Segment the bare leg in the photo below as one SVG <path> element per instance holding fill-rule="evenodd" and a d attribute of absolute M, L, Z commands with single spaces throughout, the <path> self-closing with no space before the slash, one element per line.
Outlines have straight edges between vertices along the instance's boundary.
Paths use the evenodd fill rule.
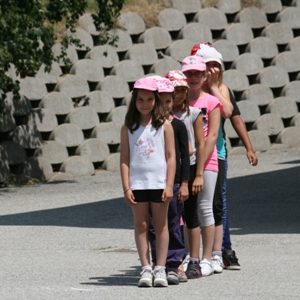
<path fill-rule="evenodd" d="M 219 226 L 215 226 L 215 235 L 213 247 L 213 251 L 222 251 L 223 234 L 223 225 L 217 225 Z"/>
<path fill-rule="evenodd" d="M 151 203 L 151 208 L 153 221 L 153 225 L 155 230 L 156 240 L 156 265 L 161 266 L 165 266 L 167 257 L 168 247 L 169 242 L 168 223 L 167 219 L 168 211 L 168 203 Z"/>
<path fill-rule="evenodd" d="M 210 225 L 210 226 L 203 227 L 201 228 L 203 247 L 203 252 L 202 259 L 212 260 L 211 259 L 212 255 L 212 251 L 214 242 L 214 237 L 215 227 L 214 225 Z"/>
<path fill-rule="evenodd" d="M 190 257 L 197 258 L 199 258 L 200 242 L 200 227 L 194 227 L 196 228 L 188 229 L 188 237 L 190 252 Z"/>
<path fill-rule="evenodd" d="M 143 203 L 139 203 L 136 205 L 131 205 L 132 209 L 134 221 L 134 225 L 135 239 L 136 245 L 141 263 L 142 266 L 145 266 L 150 265 L 149 253 L 148 234 L 149 212 L 149 204 L 150 203 L 147 202 Z"/>

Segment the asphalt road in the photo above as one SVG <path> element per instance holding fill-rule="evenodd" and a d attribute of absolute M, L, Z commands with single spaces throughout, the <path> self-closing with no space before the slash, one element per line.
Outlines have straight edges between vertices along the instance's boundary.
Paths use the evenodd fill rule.
<path fill-rule="evenodd" d="M 241 271 L 225 271 L 221 274 L 199 279 L 162 289 L 140 289 L 136 286 L 139 270 L 139 263 L 133 237 L 131 210 L 123 201 L 119 174 L 100 171 L 94 176 L 77 178 L 72 182 L 64 182 L 52 184 L 38 184 L 0 189 L 0 300 L 27 300 L 132 299 L 270 299 L 299 299 L 300 289 L 300 149 L 289 149 L 281 148 L 259 154 L 259 165 L 255 167 L 248 165 L 245 155 L 229 155 L 229 211 L 233 245 L 238 255 L 242 267 Z"/>

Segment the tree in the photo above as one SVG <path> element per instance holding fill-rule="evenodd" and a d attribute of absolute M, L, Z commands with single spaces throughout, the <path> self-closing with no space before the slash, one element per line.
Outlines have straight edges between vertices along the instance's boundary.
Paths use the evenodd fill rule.
<path fill-rule="evenodd" d="M 46 71 L 50 71 L 52 62 L 58 58 L 54 57 L 51 49 L 57 38 L 57 34 L 54 29 L 57 24 L 63 25 L 65 29 L 74 30 L 78 19 L 85 11 L 87 7 L 88 1 L 80 0 L 0 0 L 0 103 L 0 112 L 2 112 L 5 97 L 8 92 L 13 92 L 15 97 L 18 98 L 19 82 L 13 79 L 7 75 L 7 71 L 14 65 L 16 75 L 22 78 L 29 76 L 34 76 L 43 63 L 45 65 Z M 115 23 L 125 0 L 96 0 L 97 8 L 96 12 L 92 14 L 97 29 L 101 34 L 100 43 L 104 43 L 111 42 L 107 31 L 112 28 Z M 70 36 L 65 36 L 62 42 L 63 50 L 61 55 L 65 56 L 65 51 L 67 46 L 72 43 L 78 43 L 78 41 Z"/>

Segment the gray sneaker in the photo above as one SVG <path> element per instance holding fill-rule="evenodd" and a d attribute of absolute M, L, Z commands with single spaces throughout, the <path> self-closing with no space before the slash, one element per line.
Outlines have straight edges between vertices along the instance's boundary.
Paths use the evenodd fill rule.
<path fill-rule="evenodd" d="M 141 276 L 138 282 L 138 287 L 152 287 L 153 279 L 152 270 L 147 268 L 145 269 L 143 269 L 140 274 Z"/>
<path fill-rule="evenodd" d="M 178 285 L 179 283 L 179 278 L 177 272 L 177 270 L 175 269 L 168 269 L 167 276 L 167 278 L 168 284 L 173 285 Z"/>
<path fill-rule="evenodd" d="M 165 270 L 164 268 L 160 268 L 162 269 L 154 270 L 154 281 L 153 286 L 156 287 L 167 287 L 168 285 L 168 283 Z"/>

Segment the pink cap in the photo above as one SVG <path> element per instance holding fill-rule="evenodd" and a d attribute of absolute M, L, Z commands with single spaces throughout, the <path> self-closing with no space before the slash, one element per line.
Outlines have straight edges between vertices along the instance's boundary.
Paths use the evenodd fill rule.
<path fill-rule="evenodd" d="M 180 87 L 178 86 L 188 87 L 186 75 L 185 77 L 184 73 L 180 70 L 171 70 L 164 76 L 169 79 L 174 87 Z"/>
<path fill-rule="evenodd" d="M 174 91 L 174 87 L 172 83 L 169 79 L 162 77 L 157 81 L 158 92 L 161 93 L 173 93 Z"/>
<path fill-rule="evenodd" d="M 164 77 L 157 75 L 151 75 L 147 77 L 155 80 L 157 85 L 157 89 L 159 93 L 163 93 L 163 92 L 167 93 L 171 93 L 174 92 L 174 88 L 170 80 Z"/>
<path fill-rule="evenodd" d="M 204 59 L 199 56 L 193 55 L 195 56 L 188 56 L 183 59 L 182 64 L 182 72 L 184 72 L 192 70 L 201 71 L 205 71 L 206 69 L 206 65 Z"/>
<path fill-rule="evenodd" d="M 135 80 L 134 87 L 136 89 L 143 89 L 151 91 L 156 91 L 158 89 L 157 86 L 157 82 L 154 78 L 148 77 L 145 77 L 141 78 L 136 81 Z"/>
<path fill-rule="evenodd" d="M 223 64 L 223 59 L 222 54 L 215 49 L 210 43 L 205 42 L 203 43 L 199 43 L 194 45 L 191 50 L 191 55 L 196 55 L 202 57 L 206 63 L 207 62 L 214 61 L 218 63 L 222 66 Z"/>

